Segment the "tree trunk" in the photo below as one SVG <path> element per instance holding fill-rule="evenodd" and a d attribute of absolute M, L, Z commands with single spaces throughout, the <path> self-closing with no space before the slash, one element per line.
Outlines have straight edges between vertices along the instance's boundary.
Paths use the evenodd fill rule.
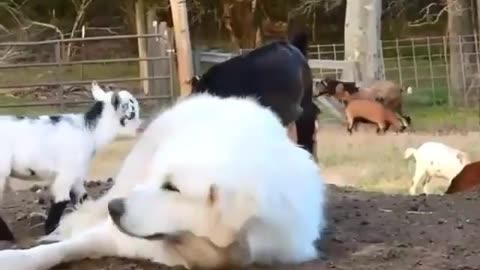
<path fill-rule="evenodd" d="M 261 33 L 259 29 L 260 24 L 256 18 L 258 10 L 258 0 L 223 0 L 223 19 L 225 27 L 229 32 L 230 38 L 233 44 L 238 48 L 253 48 L 260 43 L 261 37 Z"/>
<path fill-rule="evenodd" d="M 468 96 L 467 89 L 477 71 L 475 63 L 475 45 L 472 41 L 474 36 L 470 36 L 474 33 L 472 19 L 473 9 L 470 5 L 471 0 L 448 0 L 449 9 L 448 18 L 448 27 L 450 54 L 450 70 L 449 68 L 451 89 L 453 92 L 454 104 L 467 106 L 471 97 Z"/>
<path fill-rule="evenodd" d="M 354 71 L 345 70 L 341 79 L 351 81 L 358 79 L 365 83 L 369 83 L 374 80 L 382 79 L 383 75 L 383 65 L 381 57 L 381 52 L 380 39 L 381 31 L 380 27 L 381 21 L 381 9 L 382 5 L 381 0 L 347 0 L 344 37 L 345 43 L 345 60 L 350 61 L 357 61 L 359 64 L 360 74 L 360 78 L 355 78 Z"/>
<path fill-rule="evenodd" d="M 375 80 L 380 80 L 385 79 L 384 70 L 381 36 L 381 28 L 382 0 L 370 0 L 364 7 L 367 11 L 368 16 L 367 23 L 367 38 L 368 46 L 366 62 L 366 69 L 365 76 L 364 80 L 369 84 Z"/>

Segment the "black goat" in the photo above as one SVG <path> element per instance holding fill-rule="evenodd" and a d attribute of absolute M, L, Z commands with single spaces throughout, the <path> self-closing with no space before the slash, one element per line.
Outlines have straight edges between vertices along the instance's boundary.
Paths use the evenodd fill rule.
<path fill-rule="evenodd" d="M 206 92 L 223 97 L 234 96 L 252 96 L 257 98 L 262 105 L 271 108 L 280 118 L 284 127 L 295 122 L 297 131 L 297 143 L 313 154 L 315 126 L 316 117 L 320 111 L 313 103 L 312 89 L 313 85 L 312 74 L 306 56 L 308 44 L 308 37 L 306 32 L 299 32 L 287 41 L 277 41 L 258 48 L 248 53 L 230 59 L 224 62 L 215 65 L 200 77 L 195 77 L 191 80 L 192 94 Z"/>

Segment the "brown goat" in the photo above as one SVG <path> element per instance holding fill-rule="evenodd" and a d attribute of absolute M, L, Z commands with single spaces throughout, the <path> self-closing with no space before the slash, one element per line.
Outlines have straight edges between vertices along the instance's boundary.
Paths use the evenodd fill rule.
<path fill-rule="evenodd" d="M 316 88 L 317 92 L 315 96 L 320 96 L 326 94 L 333 96 L 340 101 L 345 102 L 345 92 L 349 93 L 352 99 L 366 99 L 375 100 L 375 96 L 368 92 L 360 89 L 354 82 L 345 82 L 326 78 L 319 82 Z"/>
<path fill-rule="evenodd" d="M 351 93 L 347 91 L 339 84 L 335 92 L 334 97 L 346 105 L 350 100 L 366 100 L 377 101 L 375 95 L 367 91 L 362 90 L 357 92 Z"/>
<path fill-rule="evenodd" d="M 384 133 L 388 130 L 391 125 L 394 127 L 397 132 L 403 132 L 409 123 L 411 119 L 407 118 L 404 120 L 406 121 L 398 119 L 394 112 L 387 108 L 381 104 L 375 101 L 370 100 L 354 99 L 348 99 L 348 102 L 346 106 L 345 112 L 347 120 L 347 130 L 349 134 L 352 134 L 352 129 L 356 126 L 357 122 L 368 122 L 373 123 L 377 125 L 377 133 L 383 132 Z"/>
<path fill-rule="evenodd" d="M 365 89 L 367 91 L 376 96 L 378 100 L 381 100 L 384 105 L 389 108 L 393 111 L 399 113 L 397 114 L 403 115 L 402 106 L 402 94 L 406 91 L 408 95 L 412 93 L 412 86 L 403 87 L 396 83 L 392 81 L 386 80 L 380 80 L 374 82 Z"/>
<path fill-rule="evenodd" d="M 452 179 L 448 188 L 445 194 L 451 194 L 466 191 L 471 189 L 476 186 L 480 185 L 480 161 L 477 161 L 464 166 L 462 170 Z"/>
<path fill-rule="evenodd" d="M 316 85 L 315 93 L 316 92 L 315 96 L 320 96 L 326 94 L 330 96 L 335 96 L 338 100 L 342 95 L 338 93 L 345 91 L 352 95 L 354 99 L 364 99 L 375 100 L 382 103 L 391 110 L 403 116 L 402 107 L 402 95 L 404 91 L 404 88 L 394 82 L 386 80 L 375 81 L 370 86 L 362 88 L 356 86 L 355 82 L 345 82 L 327 78 L 325 78 Z M 406 91 L 409 95 L 413 89 L 410 87 L 405 87 Z"/>

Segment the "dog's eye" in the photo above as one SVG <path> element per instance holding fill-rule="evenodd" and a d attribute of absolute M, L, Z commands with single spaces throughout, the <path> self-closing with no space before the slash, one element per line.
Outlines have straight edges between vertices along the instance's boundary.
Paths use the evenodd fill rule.
<path fill-rule="evenodd" d="M 162 189 L 167 191 L 176 192 L 180 192 L 179 189 L 170 182 L 166 182 L 162 185 Z"/>

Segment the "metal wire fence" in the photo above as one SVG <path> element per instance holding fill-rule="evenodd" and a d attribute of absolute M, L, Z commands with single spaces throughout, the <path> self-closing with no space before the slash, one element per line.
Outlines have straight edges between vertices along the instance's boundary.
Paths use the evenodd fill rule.
<path fill-rule="evenodd" d="M 417 101 L 426 105 L 441 106 L 446 105 L 450 107 L 457 106 L 468 108 L 478 108 L 479 104 L 478 100 L 480 85 L 480 61 L 477 35 L 453 37 L 444 36 L 430 37 L 418 37 L 405 39 L 385 40 L 381 42 L 386 79 L 395 81 L 406 86 L 412 86 L 414 90 L 414 96 Z M 329 44 L 309 46 L 309 58 L 321 59 L 344 60 L 344 44 Z M 340 78 L 342 70 L 326 69 L 318 69 L 313 71 L 316 77 L 334 76 Z"/>

